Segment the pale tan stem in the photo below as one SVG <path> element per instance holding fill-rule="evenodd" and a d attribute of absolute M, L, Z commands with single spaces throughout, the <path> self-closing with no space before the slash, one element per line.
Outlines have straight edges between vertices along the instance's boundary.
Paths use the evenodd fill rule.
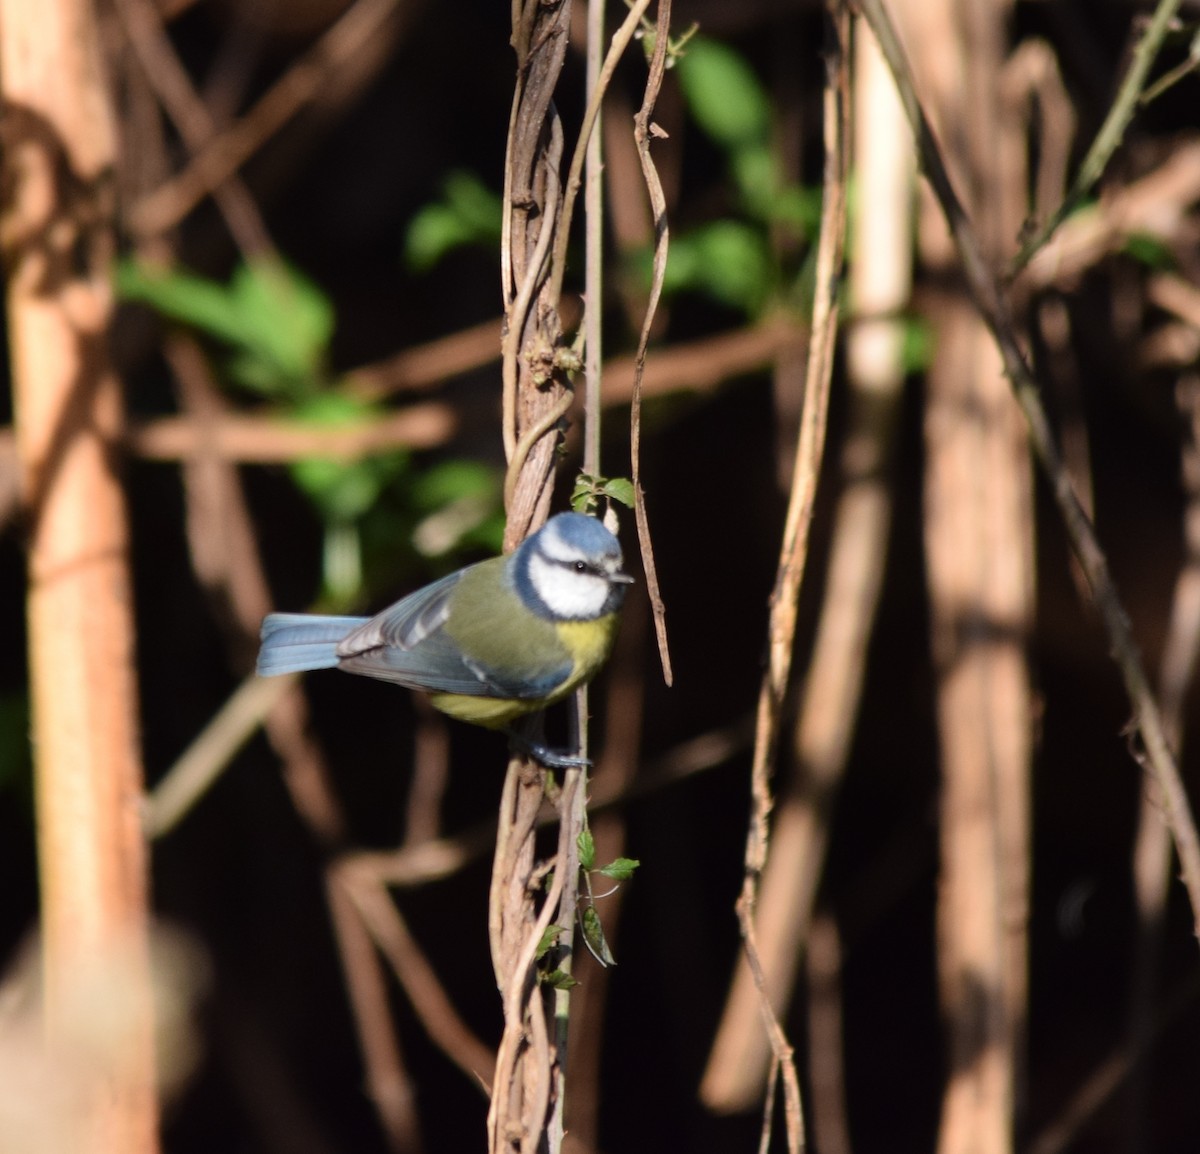
<path fill-rule="evenodd" d="M 146 856 L 138 807 L 141 786 L 127 516 L 115 460 L 123 415 L 119 385 L 105 347 L 112 306 L 107 274 L 112 251 L 110 177 L 115 157 L 114 135 L 92 7 L 84 0 L 43 3 L 7 0 L 0 5 L 0 84 L 5 107 L 3 163 L 7 199 L 2 228 L 21 495 L 28 523 L 28 618 L 47 1028 L 52 1041 L 69 1046 L 81 989 L 100 965 L 118 965 L 130 999 L 128 1016 L 106 1059 L 91 1068 L 70 1149 L 78 1154 L 152 1154 L 157 1148 L 153 1028 L 148 954 Z"/>

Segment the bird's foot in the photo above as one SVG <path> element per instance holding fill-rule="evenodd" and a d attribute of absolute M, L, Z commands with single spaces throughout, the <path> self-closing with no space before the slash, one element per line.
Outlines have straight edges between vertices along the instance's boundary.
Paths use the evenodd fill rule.
<path fill-rule="evenodd" d="M 590 759 L 553 749 L 540 742 L 533 741 L 512 730 L 507 730 L 508 736 L 513 748 L 550 769 L 591 768 L 593 763 Z"/>

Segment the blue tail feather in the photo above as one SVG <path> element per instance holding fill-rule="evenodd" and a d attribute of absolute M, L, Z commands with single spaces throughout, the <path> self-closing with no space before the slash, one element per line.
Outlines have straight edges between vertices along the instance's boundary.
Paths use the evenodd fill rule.
<path fill-rule="evenodd" d="M 257 671 L 260 676 L 272 676 L 309 670 L 335 667 L 340 662 L 336 650 L 342 639 L 369 619 L 364 617 L 322 616 L 299 614 L 271 614 L 264 620 L 261 632 L 262 645 L 258 656 Z"/>

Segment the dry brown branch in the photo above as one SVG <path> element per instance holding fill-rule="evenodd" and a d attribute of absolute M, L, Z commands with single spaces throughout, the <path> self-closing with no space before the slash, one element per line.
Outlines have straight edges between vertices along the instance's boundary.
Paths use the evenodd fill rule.
<path fill-rule="evenodd" d="M 412 779 L 408 789 L 402 845 L 414 845 L 431 841 L 438 836 L 441 823 L 441 804 L 449 781 L 450 763 L 450 734 L 448 718 L 435 710 L 424 695 L 414 694 L 415 724 Z"/>
<path fill-rule="evenodd" d="M 1027 362 L 999 282 L 985 260 L 983 250 L 949 178 L 938 144 L 916 96 L 909 64 L 881 0 L 860 0 L 861 8 L 881 44 L 917 142 L 922 167 L 938 199 L 958 249 L 968 289 L 1002 355 L 1004 367 L 1026 419 L 1032 447 L 1051 488 L 1074 551 L 1084 569 L 1129 698 L 1143 751 L 1137 751 L 1138 760 L 1154 775 L 1162 792 L 1164 817 L 1172 831 L 1198 934 L 1200 930 L 1200 842 L 1186 793 L 1164 731 L 1161 716 L 1094 528 L 1080 505 L 1061 458 L 1033 373 Z"/>
<path fill-rule="evenodd" d="M 155 839 L 170 832 L 210 787 L 236 754 L 257 730 L 266 714 L 290 687 L 283 679 L 269 681 L 252 676 L 244 681 L 143 801 L 143 821 L 147 838 Z"/>
<path fill-rule="evenodd" d="M 261 146 L 307 104 L 320 97 L 338 71 L 352 63 L 364 51 L 399 10 L 397 0 L 357 0 L 293 66 L 267 92 L 243 117 L 222 134 L 210 138 L 184 170 L 133 205 L 128 216 L 129 229 L 137 236 L 154 236 L 179 223 L 204 197 L 228 180 Z"/>
<path fill-rule="evenodd" d="M 1114 100 L 1096 137 L 1083 160 L 1071 189 L 1055 210 L 1025 242 L 1011 264 L 1014 270 L 1022 269 L 1041 248 L 1098 181 L 1112 156 L 1120 145 L 1143 96 L 1150 70 L 1169 31 L 1174 26 L 1181 0 L 1159 0 L 1150 19 L 1145 22 Z"/>
<path fill-rule="evenodd" d="M 804 402 L 797 445 L 796 462 L 770 609 L 767 665 L 758 700 L 751 788 L 751 816 L 745 854 L 745 879 L 736 907 L 744 951 L 758 995 L 760 1011 L 784 1090 L 788 1145 L 793 1154 L 804 1147 L 804 1124 L 798 1079 L 793 1056 L 768 995 L 755 924 L 760 879 L 768 858 L 768 818 L 772 804 L 770 777 L 776 757 L 782 706 L 790 672 L 799 590 L 807 559 L 808 536 L 824 448 L 827 409 L 837 328 L 837 296 L 845 237 L 849 99 L 849 13 L 843 6 L 831 7 L 824 109 L 825 164 L 821 226 L 817 246 L 814 300 Z M 770 1131 L 765 1119 L 764 1136 Z"/>
<path fill-rule="evenodd" d="M 625 853 L 626 828 L 623 814 L 613 807 L 597 813 L 597 798 L 621 796 L 627 793 L 638 771 L 638 756 L 642 735 L 644 684 L 642 656 L 647 618 L 647 602 L 643 597 L 631 594 L 624 611 L 622 628 L 609 666 L 604 749 L 592 781 L 588 810 L 594 815 L 590 823 L 597 863 L 608 863 Z M 601 1066 L 609 973 L 584 950 L 573 971 L 582 984 L 571 992 L 572 1013 L 567 1066 L 571 1090 L 566 1105 L 566 1131 L 569 1139 L 564 1148 L 574 1152 L 598 1150 L 601 1096 Z M 622 891 L 615 892 L 601 903 L 605 939 L 616 948 Z"/>
<path fill-rule="evenodd" d="M 164 28 L 161 15 L 151 0 L 115 0 L 114 6 L 145 75 L 189 148 L 195 152 L 216 135 L 217 127 L 179 59 Z M 242 181 L 231 171 L 213 190 L 214 199 L 225 220 L 231 234 L 244 254 L 264 255 L 270 253 L 273 247 L 256 204 Z"/>
<path fill-rule="evenodd" d="M 796 774 L 781 796 L 773 822 L 771 853 L 763 874 L 755 922 L 768 994 L 776 1014 L 786 1013 L 823 865 L 831 815 L 854 728 L 874 615 L 883 581 L 890 519 L 889 469 L 903 382 L 901 313 L 910 294 L 913 170 L 910 139 L 885 68 L 870 37 L 864 33 L 855 43 L 855 173 L 872 194 L 857 201 L 851 236 L 856 238 L 848 269 L 852 320 L 846 338 L 850 417 L 840 461 L 841 489 L 834 517 L 833 541 L 817 635 L 806 675 L 794 742 Z M 710 1108 L 726 1112 L 750 1108 L 763 1092 L 770 1052 L 758 1018 L 758 995 L 747 967 L 738 967 L 700 1090 Z"/>
<path fill-rule="evenodd" d="M 585 155 L 595 152 L 590 140 L 607 81 L 649 0 L 638 0 L 609 49 L 604 67 L 593 70 L 588 108 L 569 168 L 565 193 L 560 191 L 558 171 L 565 144 L 552 96 L 565 51 L 570 4 L 551 11 L 535 3 L 513 4 L 513 23 L 519 75 L 510 121 L 505 179 L 502 245 L 502 284 L 506 313 L 502 353 L 504 446 L 509 465 L 505 482 L 506 546 L 510 548 L 545 518 L 550 497 L 555 449 L 561 441 L 561 422 L 574 401 L 565 376 L 571 360 L 560 351 L 562 328 L 558 311 L 570 218 Z M 555 1046 L 552 1050 L 547 1020 L 550 1007 L 537 982 L 533 966 L 540 939 L 552 915 L 559 918 L 561 968 L 569 967 L 578 870 L 578 833 L 582 827 L 586 788 L 582 772 L 568 770 L 559 796 L 560 834 L 552 885 L 539 914 L 533 897 L 540 887 L 532 840 L 543 788 L 540 773 L 528 763 L 514 758 L 506 780 L 494 865 L 489 920 L 494 967 L 503 997 L 505 1020 L 488 1123 L 490 1150 L 561 1149 L 567 1002 L 565 991 L 554 992 Z M 600 341 L 592 324 L 588 461 L 595 463 L 599 415 L 597 359 Z M 653 68 L 640 128 L 644 131 L 662 69 L 662 59 Z M 660 29 L 664 53 L 669 4 L 659 3 Z M 577 724 L 577 747 L 586 751 L 586 732 Z M 595 229 L 597 179 L 593 179 L 592 216 Z M 586 697 L 582 695 L 576 717 L 586 716 Z"/>
<path fill-rule="evenodd" d="M 390 1147 L 397 1154 L 415 1154 L 421 1147 L 414 1088 L 407 1072 L 393 1023 L 383 972 L 374 944 L 345 879 L 335 863 L 326 870 L 326 894 L 360 1046 L 366 1068 L 368 1089 Z"/>
<path fill-rule="evenodd" d="M 1034 180 L 1022 182 L 1033 187 L 1033 213 L 1046 219 L 1064 196 L 1076 126 L 1075 113 L 1059 70 L 1058 59 L 1051 45 L 1041 40 L 1026 40 L 1019 43 L 1002 67 L 1001 88 L 1007 117 L 1012 123 L 1025 125 L 1027 137 L 1029 116 L 1025 108 L 1032 103 L 1038 107 L 1038 162 Z M 1015 151 L 1011 158 L 1023 170 L 1026 166 L 1026 152 L 1023 148 Z"/>
<path fill-rule="evenodd" d="M 238 415 L 226 433 L 223 420 L 219 446 L 230 460 L 246 463 L 283 463 L 308 456 L 352 456 L 398 448 L 438 448 L 454 436 L 458 421 L 444 406 L 415 406 L 357 429 L 301 428 L 274 418 Z M 642 399 L 682 392 L 707 393 L 734 379 L 768 367 L 781 355 L 790 355 L 803 347 L 803 338 L 794 325 L 774 319 L 755 326 L 656 350 L 642 378 Z M 500 358 L 495 340 L 499 333 L 499 322 L 491 322 L 397 354 L 394 360 L 352 371 L 345 379 L 348 392 L 371 399 L 396 391 L 436 388 L 445 378 Z M 150 459 L 169 461 L 197 455 L 204 439 L 187 416 L 131 422 L 125 434 L 127 451 Z M 605 408 L 631 403 L 637 358 L 619 355 L 603 366 Z M 9 520 L 16 497 L 15 447 L 10 429 L 0 428 L 0 527 Z M 564 319 L 578 317 L 564 312 Z"/>
<path fill-rule="evenodd" d="M 1143 1133 L 1151 1072 L 1148 1067 L 1155 1024 L 1155 1007 L 1172 874 L 1172 848 L 1170 834 L 1161 817 L 1161 799 L 1153 788 L 1143 791 L 1132 860 L 1137 922 L 1129 1014 L 1128 1052 L 1144 1058 L 1135 1064 L 1128 1115 L 1131 1136 Z M 1185 703 L 1200 653 L 1200 379 L 1191 374 L 1180 380 L 1176 392 L 1177 404 L 1186 427 L 1181 453 L 1181 474 L 1187 501 L 1183 519 L 1184 562 L 1175 584 L 1159 671 L 1159 690 L 1165 729 L 1177 756 L 1181 755 L 1185 731 Z"/>
<path fill-rule="evenodd" d="M 350 857 L 331 868 L 330 881 L 348 895 L 371 936 L 392 967 L 424 1028 L 446 1056 L 463 1070 L 475 1084 L 486 1087 L 494 1077 L 494 1055 L 463 1022 L 447 996 L 432 966 L 411 935 L 403 919 L 380 879 L 364 869 L 362 858 Z"/>
<path fill-rule="evenodd" d="M 1097 204 L 1079 212 L 1062 226 L 1046 246 L 1038 252 L 1022 275 L 1022 280 L 1037 286 L 1070 284 L 1089 268 L 1120 247 L 1132 236 L 1143 234 L 1170 242 L 1178 235 L 1188 209 L 1200 199 L 1200 141 L 1191 141 L 1178 145 L 1160 166 L 1142 178 L 1104 198 Z"/>
<path fill-rule="evenodd" d="M 542 1148 L 549 1117 L 553 1056 L 549 1049 L 546 1002 L 536 975 L 536 952 L 553 915 L 557 912 L 570 854 L 561 837 L 555 877 L 538 914 L 532 896 L 540 889 L 546 873 L 535 864 L 533 834 L 544 791 L 541 769 L 529 761 L 513 759 L 506 779 L 494 865 L 490 921 L 498 988 L 502 995 L 505 1025 L 498 1053 L 488 1120 L 489 1152 L 516 1151 L 526 1154 Z"/>
<path fill-rule="evenodd" d="M 809 994 L 809 1036 L 812 1127 L 822 1154 L 851 1154 L 852 1149 L 847 1112 L 845 1078 L 843 1067 L 842 960 L 841 941 L 836 919 L 828 913 L 819 913 L 813 916 L 807 951 L 807 970 Z"/>
<path fill-rule="evenodd" d="M 401 351 L 382 361 L 352 370 L 342 378 L 342 384 L 350 394 L 370 400 L 377 400 L 398 392 L 434 389 L 454 377 L 486 366 L 501 359 L 502 319 L 497 318 Z M 577 297 L 567 296 L 560 303 L 560 317 L 565 330 L 577 326 L 581 313 L 581 303 Z"/>
<path fill-rule="evenodd" d="M 654 50 L 641 106 L 634 119 L 634 139 L 653 214 L 655 236 L 652 281 L 635 359 L 631 420 L 631 456 L 637 530 L 664 679 L 671 686 L 673 679 L 665 622 L 665 604 L 660 593 L 644 493 L 641 483 L 641 396 L 648 344 L 665 277 L 669 238 L 665 195 L 650 151 L 651 139 L 662 134 L 651 119 L 666 67 L 671 7 L 670 0 L 658 0 Z"/>
<path fill-rule="evenodd" d="M 137 807 L 141 782 L 126 508 L 116 469 L 123 414 L 120 384 L 108 359 L 107 332 L 112 310 L 108 271 L 113 252 L 111 171 L 115 160 L 115 140 L 92 5 L 81 0 L 53 4 L 7 0 L 0 7 L 0 96 L 4 105 L 2 164 L 6 194 L 0 231 L 7 281 L 8 334 L 22 501 L 28 529 L 28 637 L 42 926 L 45 1030 L 49 1041 L 67 1050 L 86 985 L 102 980 L 106 966 L 119 974 L 127 999 L 125 1028 L 112 1053 L 87 1066 L 79 1110 L 65 1119 L 70 1149 L 86 1154 L 150 1154 L 158 1148 L 154 1034 L 148 936 L 146 856 Z"/>
<path fill-rule="evenodd" d="M 481 368 L 499 359 L 503 321 L 496 318 L 401 351 L 382 361 L 353 370 L 343 377 L 343 385 L 349 393 L 367 400 L 378 400 L 401 391 L 422 391 L 436 388 L 449 379 L 474 369 Z"/>
<path fill-rule="evenodd" d="M 558 166 L 563 152 L 562 128 L 552 98 L 565 55 L 571 3 L 550 9 L 532 0 L 513 0 L 512 21 L 517 74 L 507 142 L 501 251 L 505 327 L 502 345 L 503 441 L 509 469 L 505 484 L 506 549 L 510 549 L 545 520 L 549 508 L 556 450 L 561 440 L 559 421 L 572 400 L 558 356 L 561 330 L 557 299 L 548 291 L 549 254 L 561 209 Z M 534 833 L 545 789 L 541 767 L 515 756 L 509 762 L 500 810 L 489 901 L 489 933 L 493 965 L 503 1005 L 504 1029 L 497 1056 L 487 1128 L 490 1154 L 543 1149 L 549 1123 L 555 1059 L 549 1045 L 548 1008 L 536 976 L 535 957 L 539 941 L 554 912 L 572 856 L 560 852 L 553 886 L 538 912 L 536 900 L 544 885 L 535 860 Z"/>
<path fill-rule="evenodd" d="M 1159 273 L 1149 278 L 1146 285 L 1146 293 L 1147 301 L 1175 315 L 1195 329 L 1200 330 L 1200 289 L 1182 277 L 1172 273 Z"/>
<path fill-rule="evenodd" d="M 924 300 L 937 351 L 926 377 L 924 527 L 942 778 L 939 829 L 941 845 L 937 918 L 939 987 L 950 1055 L 938 1143 L 942 1154 L 1010 1151 L 1021 1110 L 1029 886 L 1029 765 L 1032 741 L 1030 695 L 1025 653 L 1032 609 L 1032 517 L 1028 454 L 1022 423 L 989 334 L 956 277 L 957 259 L 939 213 L 925 213 L 919 246 L 936 282 Z M 904 6 L 915 56 L 939 130 L 958 147 L 949 158 L 961 186 L 970 192 L 983 245 L 996 261 L 1024 215 L 1024 128 L 1010 114 L 1003 83 L 1005 9 L 994 5 L 963 11 L 949 0 Z"/>
<path fill-rule="evenodd" d="M 450 407 L 436 402 L 409 407 L 385 417 L 330 429 L 317 428 L 300 421 L 281 418 L 244 416 L 229 411 L 212 420 L 206 429 L 185 418 L 163 418 L 143 424 L 134 424 L 126 438 L 131 450 L 146 459 L 167 461 L 199 456 L 206 450 L 228 462 L 257 463 L 283 463 L 306 457 L 354 458 L 399 447 L 415 449 L 435 447 L 449 439 L 457 426 L 457 416 Z"/>
<path fill-rule="evenodd" d="M 651 0 L 635 0 L 612 38 L 592 91 L 569 166 L 566 184 L 563 191 L 562 214 L 556 229 L 550 275 L 550 291 L 552 299 L 560 298 L 566 269 L 567 251 L 574 206 L 582 181 L 585 158 L 592 140 L 600 138 L 593 131 L 600 115 L 603 97 L 618 63 L 639 27 Z"/>
<path fill-rule="evenodd" d="M 227 640 L 239 672 L 252 666 L 260 623 L 272 605 L 258 552 L 257 539 L 236 468 L 219 453 L 211 431 L 230 412 L 196 339 L 174 334 L 164 341 L 163 352 L 175 375 L 180 410 L 198 431 L 197 452 L 180 462 L 184 488 L 187 540 L 193 569 L 219 620 L 226 628 Z"/>

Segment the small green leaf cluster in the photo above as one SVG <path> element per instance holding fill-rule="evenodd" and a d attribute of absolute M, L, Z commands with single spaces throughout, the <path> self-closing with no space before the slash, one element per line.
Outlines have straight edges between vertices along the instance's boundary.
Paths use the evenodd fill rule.
<path fill-rule="evenodd" d="M 405 238 L 404 253 L 406 263 L 413 272 L 425 272 L 436 266 L 450 252 L 466 246 L 478 246 L 494 251 L 498 248 L 502 229 L 502 200 L 475 175 L 464 171 L 453 171 L 443 181 L 441 199 L 424 206 L 411 218 Z"/>
<path fill-rule="evenodd" d="M 329 347 L 335 327 L 335 308 L 321 289 L 281 260 L 250 260 L 235 269 L 227 284 L 185 270 L 155 267 L 133 260 L 121 261 L 115 272 L 116 286 L 123 299 L 146 304 L 169 321 L 195 332 L 210 350 L 222 381 L 266 405 L 275 418 L 329 430 L 370 426 L 387 414 L 384 406 L 341 389 L 329 371 Z M 332 608 L 362 601 L 365 588 L 394 579 L 398 563 L 416 568 L 422 558 L 455 562 L 459 553 L 479 548 L 497 552 L 503 533 L 499 479 L 495 471 L 477 463 L 451 459 L 429 465 L 416 460 L 409 451 L 397 448 L 350 458 L 314 457 L 295 461 L 290 467 L 291 479 L 312 505 L 325 529 L 322 600 Z"/>
<path fill-rule="evenodd" d="M 598 512 L 601 499 L 617 502 L 629 508 L 633 507 L 635 498 L 633 482 L 626 478 L 606 478 L 581 472 L 577 477 L 570 499 L 571 508 L 576 512 L 594 516 Z"/>
<path fill-rule="evenodd" d="M 227 285 L 177 268 L 161 268 L 127 258 L 116 265 L 116 290 L 126 300 L 146 303 L 162 316 L 217 341 L 227 350 L 226 377 L 233 383 L 253 393 L 270 398 L 294 398 L 315 392 L 325 377 L 328 346 L 334 330 L 334 309 L 324 293 L 296 270 L 276 259 L 257 259 L 238 265 Z"/>
<path fill-rule="evenodd" d="M 607 967 L 617 964 L 605 937 L 592 886 L 591 875 L 596 874 L 618 882 L 630 880 L 641 863 L 634 859 L 619 857 L 601 867 L 596 866 L 595 843 L 589 827 L 585 826 L 577 838 L 577 848 L 585 892 L 581 897 L 581 906 L 579 918 L 583 939 L 589 950 L 600 964 Z"/>

